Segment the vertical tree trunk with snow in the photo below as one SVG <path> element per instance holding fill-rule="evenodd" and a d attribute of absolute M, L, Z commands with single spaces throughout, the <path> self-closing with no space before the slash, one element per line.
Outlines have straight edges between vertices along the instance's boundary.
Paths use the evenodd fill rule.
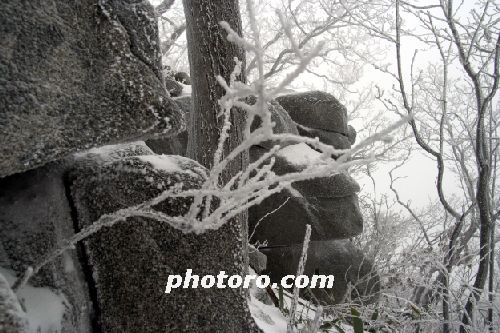
<path fill-rule="evenodd" d="M 242 49 L 226 40 L 227 33 L 220 27 L 219 21 L 226 21 L 236 32 L 241 32 L 241 23 L 238 2 L 234 0 L 213 1 L 203 0 L 184 0 L 184 10 L 186 15 L 188 48 L 191 76 L 193 80 L 192 85 L 193 111 L 190 115 L 188 156 L 196 160 L 208 168 L 212 166 L 215 152 L 223 119 L 217 116 L 220 110 L 218 100 L 225 92 L 216 80 L 216 76 L 220 75 L 228 81 L 235 64 L 234 58 L 236 57 L 244 62 L 245 54 Z M 244 124 L 244 117 L 242 113 L 235 114 L 231 116 L 232 126 L 225 153 L 242 141 L 242 128 Z M 248 158 L 243 156 L 230 166 L 228 171 L 225 175 L 226 178 L 243 169 L 248 163 Z"/>
<path fill-rule="evenodd" d="M 241 22 L 238 1 L 234 0 L 211 1 L 205 0 L 183 0 L 186 23 L 186 29 L 191 79 L 192 77 L 192 108 L 189 121 L 189 138 L 187 152 L 188 157 L 198 161 L 207 168 L 211 168 L 214 162 L 214 154 L 217 148 L 219 136 L 223 123 L 223 117 L 217 117 L 220 111 L 218 100 L 225 92 L 216 80 L 216 76 L 220 75 L 228 82 L 235 65 L 235 57 L 242 61 L 245 69 L 245 55 L 244 50 L 226 40 L 227 33 L 221 28 L 219 21 L 226 21 L 236 31 L 241 33 Z M 247 241 L 248 237 L 247 226 L 247 213 L 239 216 L 219 229 L 212 232 L 219 235 L 226 234 L 234 235 L 231 239 L 224 237 L 233 244 L 224 244 L 221 249 L 229 246 L 235 249 L 239 255 L 232 263 L 232 267 L 227 267 L 227 271 L 241 274 L 247 271 L 248 261 Z M 243 131 L 245 119 L 244 114 L 240 112 L 232 112 L 230 119 L 232 123 L 228 139 L 224 147 L 222 158 L 243 140 Z M 222 176 L 221 182 L 226 182 L 239 171 L 244 169 L 248 164 L 248 153 L 234 160 L 225 171 Z M 240 330 L 242 332 L 258 331 L 249 323 L 248 327 Z M 241 293 L 232 292 L 228 289 L 228 297 L 240 297 Z M 216 260 L 217 256 L 206 253 L 207 260 Z M 248 313 L 245 303 L 241 302 L 242 310 Z M 242 312 L 231 309 L 232 314 Z M 244 72 L 240 80 L 245 81 Z M 213 314 L 218 317 L 218 313 Z"/>
<path fill-rule="evenodd" d="M 226 39 L 227 34 L 220 26 L 220 21 L 226 21 L 236 32 L 241 33 L 241 20 L 238 1 L 232 0 L 216 1 L 203 1 L 183 0 L 187 28 L 186 33 L 187 37 L 190 68 L 192 80 L 192 110 L 189 121 L 189 138 L 187 152 L 187 156 L 199 162 L 210 170 L 213 164 L 214 154 L 217 148 L 220 131 L 223 125 L 223 117 L 218 117 L 220 110 L 218 100 L 224 93 L 224 89 L 217 83 L 216 76 L 220 75 L 228 82 L 235 65 L 235 57 L 244 63 L 241 68 L 245 68 L 245 51 Z M 224 146 L 222 158 L 243 140 L 242 132 L 245 121 L 244 114 L 240 112 L 232 112 L 230 119 L 231 123 L 228 140 Z M 239 216 L 235 222 L 230 224 L 232 228 L 239 228 L 237 221 L 241 227 L 243 262 L 243 271 L 246 272 L 248 264 L 247 232 L 247 213 Z M 230 163 L 222 176 L 221 182 L 225 183 L 240 170 L 244 170 L 248 163 L 248 154 L 240 156 Z M 242 70 L 241 81 L 245 82 L 245 74 Z"/>

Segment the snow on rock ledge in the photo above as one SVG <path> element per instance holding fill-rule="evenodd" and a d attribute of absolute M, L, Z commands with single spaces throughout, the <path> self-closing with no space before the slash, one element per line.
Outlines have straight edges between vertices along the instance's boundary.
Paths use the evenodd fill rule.
<path fill-rule="evenodd" d="M 151 164 L 155 170 L 170 173 L 183 173 L 188 174 L 194 177 L 202 178 L 202 179 L 207 177 L 207 172 L 205 168 L 195 161 L 185 157 L 176 155 L 145 155 L 137 157 L 142 161 Z"/>
<path fill-rule="evenodd" d="M 303 167 L 314 164 L 320 160 L 322 154 L 316 151 L 306 144 L 304 143 L 300 143 L 298 144 L 290 145 L 281 149 L 277 155 L 282 157 L 289 163 L 296 166 Z"/>
<path fill-rule="evenodd" d="M 145 218 L 132 217 L 109 228 L 104 228 L 83 242 L 92 271 L 91 278 L 96 291 L 96 306 L 100 309 L 98 321 L 102 332 L 198 332 L 201 326 L 206 331 L 234 332 L 245 331 L 242 327 L 247 327 L 250 314 L 243 311 L 244 297 L 231 289 L 176 289 L 174 294 L 164 295 L 165 282 L 170 274 L 182 274 L 191 269 L 199 274 L 211 274 L 223 270 L 230 274 L 239 274 L 241 267 L 240 239 L 223 228 L 198 235 L 186 234 L 164 223 Z M 197 162 L 181 156 L 147 154 L 136 155 L 137 149 L 124 149 L 119 145 L 116 149 L 129 152 L 135 155 L 112 159 L 106 157 L 117 156 L 112 147 L 104 147 L 85 157 L 85 163 L 79 163 L 69 176 L 71 197 L 78 217 L 77 222 L 79 229 L 88 226 L 104 214 L 112 213 L 119 209 L 139 204 L 155 197 L 174 186 L 184 189 L 200 188 L 206 178 L 206 170 Z M 152 208 L 170 216 L 186 215 L 193 198 L 166 198 Z"/>
<path fill-rule="evenodd" d="M 53 333 L 62 331 L 63 317 L 69 304 L 66 298 L 63 294 L 57 294 L 48 288 L 39 288 L 28 285 L 19 290 L 16 297 L 10 288 L 6 289 L 5 283 L 12 285 L 16 278 L 12 271 L 0 267 L 0 332 L 27 333 Z M 26 309 L 26 313 L 24 313 L 17 299 L 21 301 Z M 5 314 L 7 321 L 5 322 L 3 317 Z M 1 278 L 3 274 L 5 279 Z"/>
<path fill-rule="evenodd" d="M 149 165 L 155 170 L 170 173 L 183 173 L 188 174 L 194 177 L 201 177 L 203 178 L 207 176 L 206 169 L 194 160 L 182 156 L 174 155 L 155 154 L 143 141 L 137 141 L 129 143 L 113 145 L 108 145 L 92 149 L 79 153 L 74 154 L 73 156 L 77 163 L 88 164 L 103 164 L 110 163 L 122 160 L 128 157 L 134 157 Z"/>
<path fill-rule="evenodd" d="M 9 282 L 4 276 L 5 271 L 0 266 L 0 332 L 24 333 L 28 331 L 28 321 L 26 317 L 26 313 L 22 310 L 21 306 L 17 297 L 11 289 L 10 285 L 12 281 Z"/>
<path fill-rule="evenodd" d="M 310 224 L 312 228 L 311 240 L 324 240 L 348 238 L 361 233 L 363 226 L 363 222 L 356 193 L 361 189 L 354 179 L 342 172 L 328 177 L 322 177 L 296 182 L 292 185 L 302 196 L 297 197 L 284 190 L 265 199 L 257 206 L 249 207 L 249 230 L 255 230 L 252 241 L 266 242 L 270 245 L 302 244 L 306 224 Z M 308 165 L 319 162 L 321 154 L 312 149 L 304 143 L 284 147 L 276 156 L 273 171 L 278 175 L 304 170 Z M 250 161 L 255 161 L 268 150 L 253 146 L 250 152 Z M 282 230 L 287 230 L 286 234 Z"/>
<path fill-rule="evenodd" d="M 134 142 L 112 145 L 107 145 L 95 148 L 90 149 L 82 152 L 76 153 L 73 156 L 76 161 L 91 160 L 104 163 L 118 160 L 124 157 L 133 156 L 153 154 L 153 153 L 146 144 L 142 141 L 138 141 Z"/>

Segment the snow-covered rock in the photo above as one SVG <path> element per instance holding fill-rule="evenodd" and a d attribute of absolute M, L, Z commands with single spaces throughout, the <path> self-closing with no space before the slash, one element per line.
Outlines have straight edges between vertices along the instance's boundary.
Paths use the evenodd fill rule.
<path fill-rule="evenodd" d="M 255 283 L 252 283 L 249 292 L 248 306 L 253 317 L 258 327 L 265 333 L 287 333 L 287 319 L 277 306 L 263 299 L 263 295 L 266 291 L 256 287 Z"/>
<path fill-rule="evenodd" d="M 132 217 L 109 228 L 101 230 L 84 241 L 89 265 L 92 270 L 92 284 L 96 292 L 96 306 L 99 310 L 98 319 L 100 329 L 105 332 L 197 332 L 201 331 L 246 332 L 251 319 L 242 293 L 234 289 L 202 288 L 175 289 L 169 294 L 164 293 L 167 279 L 170 274 L 185 274 L 187 269 L 192 269 L 194 274 L 209 274 L 216 275 L 223 269 L 228 275 L 241 273 L 242 262 L 241 251 L 241 240 L 233 233 L 227 232 L 228 226 L 199 235 L 183 233 L 165 223 L 145 218 Z M 71 192 L 78 218 L 78 227 L 84 228 L 104 214 L 144 202 L 175 186 L 184 189 L 197 188 L 205 181 L 206 170 L 195 161 L 179 156 L 149 154 L 119 158 L 103 164 L 100 157 L 93 165 L 90 160 L 77 166 L 70 174 Z M 170 216 L 185 215 L 191 203 L 192 198 L 169 198 L 156 205 L 154 209 Z M 100 150 L 110 151 L 113 147 L 105 147 Z M 94 156 L 101 156 L 99 151 L 94 151 Z"/>
<path fill-rule="evenodd" d="M 331 176 L 297 182 L 292 185 L 301 195 L 300 197 L 295 196 L 284 190 L 265 199 L 259 205 L 249 208 L 249 222 L 250 234 L 255 230 L 252 241 L 266 242 L 270 245 L 283 245 L 298 244 L 303 242 L 306 224 L 310 224 L 312 228 L 311 240 L 318 240 L 342 239 L 354 236 L 362 232 L 363 226 L 363 219 L 359 208 L 357 194 L 359 186 L 352 178 L 345 174 L 338 174 Z M 320 154 L 303 143 L 284 147 L 276 157 L 273 171 L 279 175 L 302 170 L 315 160 L 320 158 Z M 257 160 L 267 150 L 253 146 L 250 152 L 251 161 Z"/>
<path fill-rule="evenodd" d="M 339 133 L 346 135 L 348 131 L 347 126 L 347 112 L 345 107 L 332 95 L 321 91 L 312 91 L 309 92 L 290 94 L 277 97 L 278 102 L 288 113 L 297 124 L 310 128 Z"/>
<path fill-rule="evenodd" d="M 106 163 L 116 161 L 129 156 L 151 155 L 155 153 L 146 145 L 144 141 L 136 141 L 134 142 L 126 143 L 122 144 L 108 145 L 103 146 L 94 148 L 77 153 L 76 152 L 73 156 L 77 163 L 83 163 L 87 160 L 93 163 Z"/>
<path fill-rule="evenodd" d="M 1 113 L 0 120 L 0 177 L 35 168 L 79 150 L 144 137 L 174 135 L 183 125 L 183 120 L 177 106 L 168 95 L 160 71 L 161 56 L 159 52 L 158 31 L 154 10 L 147 2 L 82 0 L 71 4 L 64 0 L 55 0 L 48 4 L 40 2 L 20 3 L 14 0 L 3 1 L 0 16 L 0 29 L 2 33 L 0 96 Z"/>

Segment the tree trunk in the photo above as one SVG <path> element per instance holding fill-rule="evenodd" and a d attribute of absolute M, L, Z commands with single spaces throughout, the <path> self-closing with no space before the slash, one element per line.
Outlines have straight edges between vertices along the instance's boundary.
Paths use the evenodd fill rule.
<path fill-rule="evenodd" d="M 196 160 L 209 169 L 213 166 L 214 154 L 217 148 L 219 135 L 223 124 L 223 118 L 217 116 L 220 110 L 218 103 L 219 98 L 224 95 L 224 89 L 217 83 L 216 76 L 220 75 L 228 81 L 235 64 L 234 57 L 244 62 L 242 68 L 245 68 L 245 51 L 225 39 L 227 34 L 220 26 L 219 21 L 226 21 L 236 31 L 241 33 L 241 22 L 238 1 L 234 0 L 211 1 L 203 0 L 183 0 L 187 28 L 186 31 L 190 69 L 192 81 L 192 108 L 190 115 L 188 132 L 189 136 L 187 152 L 188 157 Z M 209 232 L 220 237 L 225 240 L 225 244 L 221 244 L 221 250 L 231 248 L 233 253 L 227 253 L 228 259 L 225 264 L 224 270 L 229 274 L 244 274 L 248 268 L 247 231 L 247 214 L 242 214 L 218 230 Z M 235 317 L 224 324 L 227 332 L 249 332 L 258 331 L 249 313 L 243 290 L 222 289 L 217 291 L 232 300 L 225 309 L 230 315 L 234 313 Z M 244 114 L 232 112 L 230 119 L 232 124 L 222 157 L 226 155 L 243 140 L 243 132 L 245 118 Z M 239 171 L 244 169 L 248 164 L 248 153 L 231 162 L 220 180 L 223 184 Z M 212 318 L 217 321 L 220 316 L 220 309 L 214 309 Z M 215 260 L 218 256 L 207 253 L 207 260 Z M 221 267 L 221 262 L 213 262 L 214 267 Z M 234 307 L 235 299 L 240 300 L 235 308 L 228 307 Z M 211 292 L 217 289 L 208 289 L 207 293 Z M 229 234 L 233 237 L 222 237 Z M 245 80 L 243 72 L 241 80 Z M 235 252 L 237 257 L 232 258 Z"/>
<path fill-rule="evenodd" d="M 224 89 L 217 83 L 216 76 L 220 75 L 228 81 L 235 64 L 234 56 L 244 62 L 242 68 L 245 68 L 245 51 L 226 40 L 226 33 L 220 26 L 219 21 L 226 21 L 236 32 L 241 32 L 241 23 L 238 2 L 234 0 L 226 0 L 214 2 L 205 0 L 196 1 L 192 0 L 183 0 L 187 26 L 188 51 L 191 76 L 193 80 L 192 85 L 193 112 L 190 113 L 189 136 L 187 155 L 208 168 L 212 167 L 214 154 L 217 147 L 220 130 L 222 126 L 222 117 L 216 117 L 219 110 L 218 100 L 224 93 Z M 244 117 L 242 113 L 233 114 L 231 116 L 232 127 L 225 153 L 239 144 L 242 140 L 242 128 L 244 124 Z M 223 181 L 227 181 L 230 177 L 248 164 L 248 156 L 243 156 L 230 166 L 224 177 Z"/>

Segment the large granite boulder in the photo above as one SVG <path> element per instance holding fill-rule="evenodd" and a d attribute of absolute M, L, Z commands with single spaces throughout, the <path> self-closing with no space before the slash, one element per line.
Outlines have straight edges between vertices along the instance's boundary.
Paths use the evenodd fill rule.
<path fill-rule="evenodd" d="M 169 294 L 164 293 L 169 274 L 185 275 L 187 269 L 193 269 L 193 275 L 216 275 L 223 269 L 228 275 L 241 274 L 242 267 L 241 246 L 236 226 L 227 224 L 219 229 L 198 235 L 184 233 L 164 223 L 145 218 L 135 217 L 92 235 L 84 242 L 96 292 L 97 306 L 100 310 L 98 320 L 100 329 L 105 332 L 251 332 L 253 325 L 242 290 L 236 289 L 201 288 L 175 289 Z M 80 166 L 70 173 L 71 193 L 78 216 L 78 227 L 82 228 L 89 225 L 102 215 L 143 202 L 156 196 L 175 185 L 185 189 L 197 188 L 205 181 L 206 170 L 196 162 L 183 157 L 152 154 L 119 158 L 106 158 L 110 154 L 94 151 L 92 157 L 79 156 Z M 186 213 L 192 199 L 186 198 L 169 198 L 157 205 L 155 209 L 171 216 L 178 216 Z"/>
<path fill-rule="evenodd" d="M 0 127 L 0 177 L 34 168 L 63 157 L 73 152 L 108 143 L 120 142 L 153 135 L 167 136 L 174 135 L 182 125 L 183 120 L 177 107 L 166 91 L 160 69 L 160 58 L 156 20 L 153 9 L 146 1 L 105 1 L 85 0 L 74 2 L 55 0 L 46 2 L 5 0 L 0 4 L 0 29 L 2 36 L 0 44 Z"/>
<path fill-rule="evenodd" d="M 318 139 L 323 143 L 331 145 L 338 149 L 349 149 L 355 138 L 355 131 L 353 140 L 352 135 L 352 127 L 347 126 L 347 110 L 335 97 L 330 94 L 319 91 L 312 91 L 310 92 L 289 94 L 281 96 L 276 99 L 283 107 L 297 124 L 300 135 Z"/>
<path fill-rule="evenodd" d="M 358 202 L 357 193 L 360 189 L 358 184 L 344 172 L 327 177 L 322 177 L 294 183 L 293 187 L 301 196 L 292 195 L 287 189 L 264 199 L 259 205 L 249 208 L 249 224 L 251 235 L 253 231 L 252 241 L 273 246 L 279 246 L 302 243 L 304 237 L 306 224 L 310 224 L 312 228 L 311 239 L 315 241 L 350 238 L 362 232 L 363 222 Z M 292 133 L 317 139 L 338 149 L 349 149 L 354 139 L 347 137 L 348 132 L 353 135 L 347 124 L 347 110 L 332 95 L 322 92 L 314 91 L 305 93 L 295 93 L 278 97 L 277 100 L 283 108 L 274 106 L 270 108 L 277 133 Z M 301 171 L 322 154 L 305 144 L 294 144 L 290 143 L 281 149 L 275 159 L 274 172 L 279 175 Z M 250 148 L 250 160 L 255 161 L 269 150 L 275 144 L 267 143 Z"/>
<path fill-rule="evenodd" d="M 307 298 L 309 290 L 313 293 L 314 297 L 322 303 L 335 304 L 342 302 L 344 298 L 348 301 L 353 300 L 363 301 L 364 303 L 376 301 L 380 288 L 380 280 L 372 261 L 368 259 L 348 240 L 333 240 L 329 241 L 314 241 L 309 244 L 307 261 L 305 267 L 304 274 L 310 277 L 314 275 L 334 275 L 333 289 L 312 288 L 301 292 Z M 302 250 L 302 244 L 285 247 L 276 247 L 262 248 L 261 250 L 267 257 L 267 268 L 265 272 L 269 274 L 272 281 L 279 283 L 284 276 L 296 274 Z M 345 294 L 350 291 L 350 295 Z"/>
<path fill-rule="evenodd" d="M 289 114 L 296 123 L 309 128 L 317 129 L 339 133 L 346 135 L 348 130 L 347 127 L 347 110 L 335 97 L 327 93 L 319 91 L 310 91 L 312 92 L 297 93 L 280 96 L 276 98 L 278 102 Z"/>
<path fill-rule="evenodd" d="M 65 165 L 61 163 L 50 163 L 43 167 L 0 179 L 0 267 L 21 275 L 28 266 L 32 265 L 75 233 L 75 215 L 71 208 L 71 201 L 67 196 L 67 190 L 64 180 L 64 173 Z M 85 254 L 81 248 L 66 250 L 66 253 L 45 265 L 29 282 L 33 287 L 42 288 L 47 288 L 58 294 L 64 295 L 65 303 L 65 309 L 60 326 L 62 332 L 77 332 L 82 333 L 94 331 L 92 324 L 94 314 L 87 279 L 89 275 L 88 267 L 80 263 L 84 262 Z M 43 307 L 43 297 L 37 301 Z M 46 318 L 46 321 L 59 320 L 56 318 Z M 29 293 L 30 297 L 38 297 L 34 293 Z M 31 300 L 27 299 L 25 304 L 30 305 Z M 28 312 L 36 310 L 28 308 Z"/>
<path fill-rule="evenodd" d="M 300 197 L 290 194 L 288 190 L 284 190 L 265 199 L 258 205 L 249 208 L 249 228 L 253 242 L 266 243 L 273 246 L 278 245 L 287 245 L 302 243 L 304 236 L 306 223 L 312 226 L 311 240 L 318 240 L 342 239 L 355 236 L 363 230 L 363 222 L 356 194 L 359 190 L 359 186 L 352 178 L 345 174 L 340 173 L 332 176 L 297 182 L 291 186 L 300 193 Z M 303 170 L 307 166 L 298 164 L 296 160 L 290 160 L 289 156 L 300 156 L 304 150 L 312 150 L 306 144 L 286 146 L 287 153 L 276 156 L 273 171 L 279 175 Z M 255 161 L 268 150 L 253 146 L 250 150 L 250 160 Z M 294 148 L 299 148 L 296 153 Z"/>

